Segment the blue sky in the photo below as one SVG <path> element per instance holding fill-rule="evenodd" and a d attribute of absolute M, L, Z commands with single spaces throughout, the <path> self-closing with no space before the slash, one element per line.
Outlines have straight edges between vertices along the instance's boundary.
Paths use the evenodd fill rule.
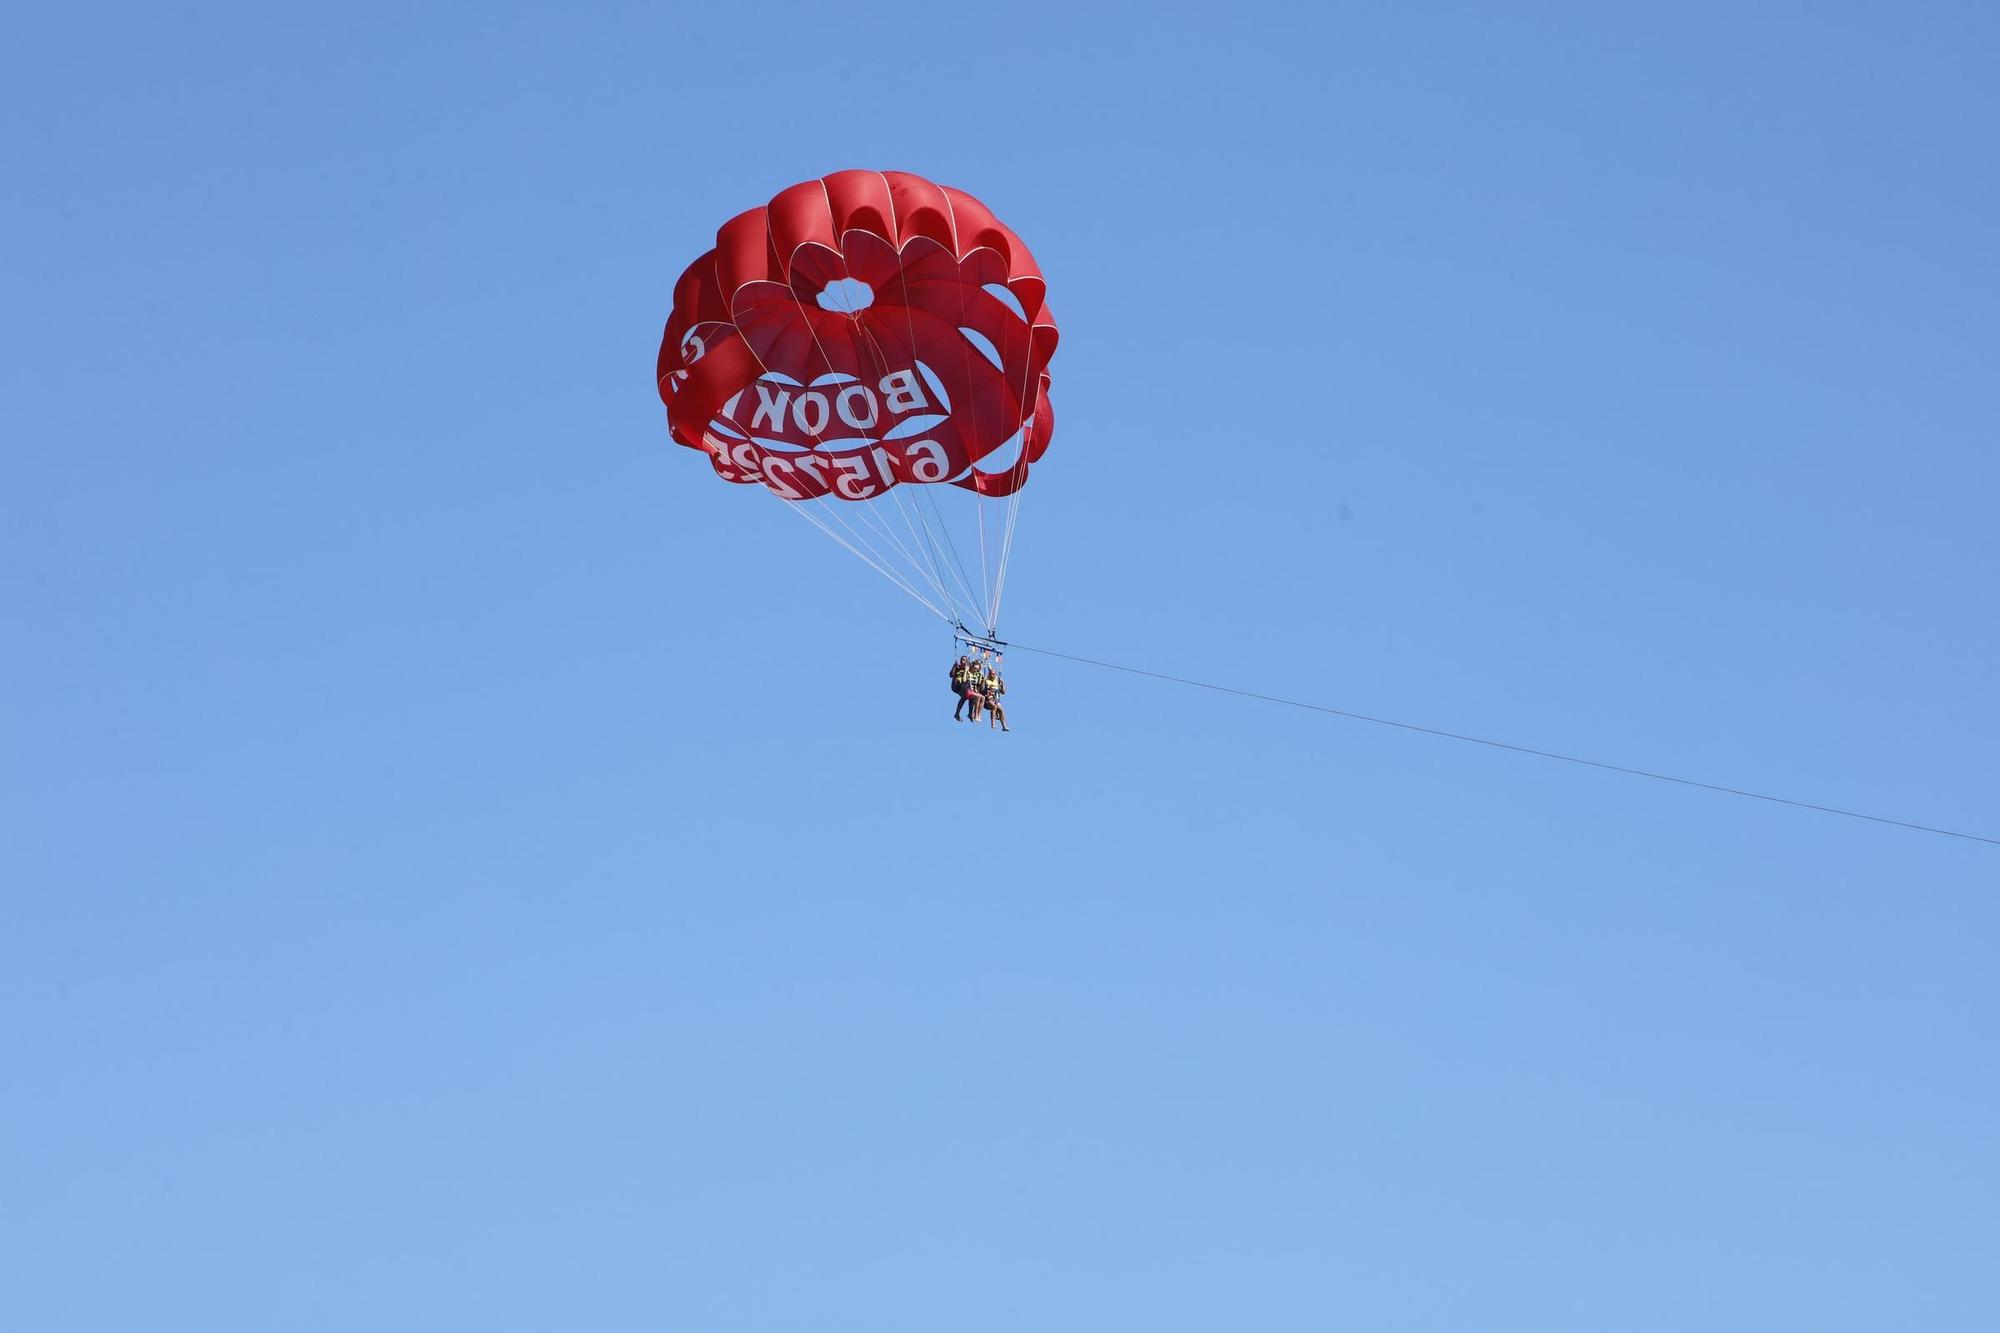
<path fill-rule="evenodd" d="M 1995 848 L 1635 781 L 1017 654 L 1006 737 L 949 723 L 937 624 L 822 538 L 667 440 L 651 370 L 674 279 L 726 216 L 843 166 L 910 169 L 979 194 L 1035 247 L 1060 324 L 1054 445 L 1025 497 L 1004 628 L 1022 643 L 1995 836 L 2000 250 L 1995 11 L 1978 5 L 865 8 L 48 6 L 17 18 L 0 62 L 9 199 L 0 262 L 0 603 L 8 648 L 0 736 L 0 1327 L 56 1330 L 948 1330 L 1991 1328 L 1999 1187 Z"/>

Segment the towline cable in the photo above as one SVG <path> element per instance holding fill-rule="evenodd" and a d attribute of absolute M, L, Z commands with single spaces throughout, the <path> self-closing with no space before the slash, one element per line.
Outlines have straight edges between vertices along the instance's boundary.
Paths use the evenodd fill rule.
<path fill-rule="evenodd" d="M 1101 668 L 1371 724 L 1570 764 L 1930 834 L 1999 846 L 2000 839 L 1693 779 L 1400 721 L 1269 694 L 1026 645 L 1016 641 L 1007 641 L 1006 649 L 1052 657 Z"/>

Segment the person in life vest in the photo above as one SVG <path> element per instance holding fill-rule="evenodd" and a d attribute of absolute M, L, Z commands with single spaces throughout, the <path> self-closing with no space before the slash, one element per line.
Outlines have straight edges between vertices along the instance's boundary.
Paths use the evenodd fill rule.
<path fill-rule="evenodd" d="M 1008 731 L 1005 712 L 1000 700 L 1005 691 L 1005 685 L 998 673 L 998 661 L 989 661 L 985 669 L 981 687 L 989 713 L 989 728 L 997 724 L 1001 730 Z"/>
<path fill-rule="evenodd" d="M 957 699 L 954 715 L 955 720 L 963 720 L 973 671 L 973 666 L 968 656 L 961 654 L 952 667 L 950 675 L 952 691 Z"/>
<path fill-rule="evenodd" d="M 978 658 L 967 658 L 966 673 L 966 700 L 969 705 L 969 720 L 975 723 L 980 719 L 981 712 L 987 701 L 983 688 L 983 674 Z"/>

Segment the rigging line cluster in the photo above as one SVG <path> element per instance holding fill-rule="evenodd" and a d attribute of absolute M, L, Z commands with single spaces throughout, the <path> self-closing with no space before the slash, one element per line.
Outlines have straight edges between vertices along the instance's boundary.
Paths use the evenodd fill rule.
<path fill-rule="evenodd" d="M 842 536 L 819 515 L 805 508 L 802 502 L 797 504 L 786 504 L 786 508 L 793 509 L 837 543 L 948 623 L 954 623 L 954 616 L 923 595 L 904 578 Z M 868 543 L 849 526 L 848 531 L 865 547 Z M 832 513 L 833 518 L 839 519 L 837 513 Z"/>
<path fill-rule="evenodd" d="M 898 486 L 887 490 L 924 559 L 917 559 L 888 525 L 874 502 L 858 504 L 856 516 L 899 553 L 908 568 L 928 583 L 937 600 L 925 596 L 910 580 L 894 568 L 895 563 L 824 497 L 791 505 L 833 540 L 949 624 L 964 618 L 946 575 L 953 575 L 968 607 L 979 604 L 980 597 L 972 592 L 949 529 L 928 494 L 907 506 Z M 822 365 L 833 365 L 809 319 L 805 323 Z M 879 365 L 888 365 L 880 347 L 871 335 L 867 339 Z M 992 619 L 998 590 L 986 599 L 986 619 Z M 940 535 L 951 558 L 947 565 L 937 542 Z M 921 507 L 929 500 L 932 521 L 925 521 Z M 793 303 L 804 313 L 803 300 L 793 291 Z M 816 447 L 823 437 L 823 428 L 812 431 Z M 809 503 L 818 504 L 825 517 L 804 507 Z M 770 370 L 758 356 L 760 371 Z M 984 518 L 980 516 L 983 549 Z M 846 536 L 834 530 L 836 523 Z M 1004 559 L 1000 578 L 1004 580 Z"/>
<path fill-rule="evenodd" d="M 1144 669 L 1012 642 L 1010 648 L 1088 665 L 1386 727 L 1653 780 L 1953 838 L 2000 846 L 2000 838 L 1991 837 L 1794 799 L 1435 728 Z"/>

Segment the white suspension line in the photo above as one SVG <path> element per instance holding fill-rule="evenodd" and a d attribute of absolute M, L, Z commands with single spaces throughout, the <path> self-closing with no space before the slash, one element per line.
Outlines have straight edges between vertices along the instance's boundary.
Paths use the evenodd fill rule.
<path fill-rule="evenodd" d="M 855 516 L 865 522 L 875 534 L 891 545 L 916 574 L 922 576 L 923 571 L 914 558 L 904 546 L 900 538 L 886 523 L 882 516 L 875 511 L 872 501 L 850 502 Z"/>
<path fill-rule="evenodd" d="M 892 570 L 871 557 L 845 539 L 817 515 L 805 507 L 808 502 L 782 502 L 785 508 L 796 510 L 805 519 L 821 529 L 826 535 L 886 578 L 940 618 L 950 623 L 955 618 L 920 593 Z"/>
<path fill-rule="evenodd" d="M 992 619 L 989 627 L 996 633 L 1020 505 L 1025 492 L 1025 483 L 1029 460 L 1029 434 L 1033 421 L 1032 411 L 1021 427 L 1021 449 L 1015 465 L 1016 485 L 1008 499 L 1006 520 L 998 572 L 994 589 Z M 1024 390 L 1026 372 L 1024 367 Z"/>
<path fill-rule="evenodd" d="M 819 507 L 819 511 L 824 517 L 829 518 L 885 567 L 894 568 L 894 563 L 888 556 L 877 550 L 873 542 L 850 522 L 838 503 L 827 497 L 818 497 L 815 502 Z"/>
<path fill-rule="evenodd" d="M 939 512 L 935 499 L 929 495 L 929 487 L 925 486 L 920 495 L 920 502 L 928 504 L 937 528 L 944 538 L 944 551 L 950 555 L 949 569 L 955 574 L 958 585 L 964 592 L 968 607 L 977 606 L 980 600 L 972 591 L 962 563 L 958 556 L 949 526 Z"/>
<path fill-rule="evenodd" d="M 930 568 L 929 579 L 938 595 L 951 610 L 950 619 L 962 622 L 963 618 L 940 567 L 943 563 L 937 549 L 938 544 L 930 523 L 923 520 L 921 506 L 916 506 L 918 522 L 922 527 L 928 542 L 919 540 L 915 525 L 911 525 L 909 512 L 902 506 L 902 497 L 897 495 L 898 509 L 904 513 L 906 526 L 910 527 L 912 540 L 924 553 Z M 878 370 L 885 373 L 890 369 L 880 346 L 873 333 L 856 319 L 853 324 L 873 355 Z M 831 360 L 826 354 L 802 302 L 794 291 L 793 295 L 823 360 L 831 369 Z M 913 352 L 916 346 L 913 314 L 906 299 L 904 305 L 909 342 Z M 965 585 L 962 570 L 959 570 L 959 586 L 965 593 L 968 607 L 978 600 Z M 905 550 L 903 556 L 912 569 L 921 576 L 925 567 Z M 950 534 L 939 517 L 937 526 L 943 533 L 946 543 L 950 543 Z M 901 487 L 892 486 L 888 489 L 892 495 Z M 893 534 L 885 534 L 893 541 Z"/>
<path fill-rule="evenodd" d="M 927 484 L 917 483 L 925 486 L 918 500 L 912 503 L 926 532 L 942 535 L 944 552 L 937 555 L 938 562 L 956 576 L 957 585 L 964 594 L 968 609 L 977 609 L 982 605 L 985 583 L 983 569 L 980 591 L 975 594 L 957 551 L 950 528 L 940 513 Z M 904 296 L 903 307 L 905 313 L 907 342 L 914 358 L 918 343 L 914 323 L 914 309 L 908 299 L 908 277 L 903 273 Z M 879 364 L 886 373 L 888 366 L 877 340 L 864 327 L 863 332 Z M 954 253 L 957 241 L 956 215 L 947 196 L 946 205 L 950 215 Z M 966 321 L 965 303 L 970 298 L 960 289 L 960 324 Z M 970 344 L 961 338 L 961 353 L 969 367 L 971 352 Z M 930 508 L 932 522 L 921 519 L 925 504 Z M 934 537 L 931 546 L 935 553 L 938 544 Z M 942 557 L 945 552 L 951 557 L 947 564 Z M 893 225 L 894 204 L 892 195 L 891 208 Z M 885 176 L 883 182 L 886 190 L 888 184 Z M 983 541 L 983 519 L 980 533 Z"/>
<path fill-rule="evenodd" d="M 912 512 L 915 507 L 902 493 L 902 487 L 890 488 L 889 494 L 894 500 L 915 548 L 924 556 L 930 580 L 939 593 L 948 600 L 941 571 L 938 567 L 934 549 L 935 543 L 930 541 L 927 528 L 920 536 L 918 528 L 923 519 L 920 510 L 912 518 Z"/>
<path fill-rule="evenodd" d="M 1004 587 L 1010 563 L 1020 499 L 1025 487 L 1015 491 L 1010 500 L 994 592 L 991 628 L 996 634 L 1004 593 Z"/>
<path fill-rule="evenodd" d="M 1020 449 L 1015 466 L 1015 485 L 1008 498 L 1007 515 L 997 578 L 995 582 L 990 630 L 996 634 L 1020 504 L 1024 493 L 1029 459 L 1030 433 L 1035 421 L 1035 413 L 1029 405 L 1027 392 L 1034 365 L 1035 324 L 1027 319 L 1026 337 L 1028 353 L 1023 359 L 1021 380 L 1015 401 L 1025 409 L 1020 425 Z"/>
<path fill-rule="evenodd" d="M 940 597 L 955 614 L 957 610 L 947 589 L 931 574 L 927 573 L 924 566 L 906 547 L 877 508 L 880 497 L 857 503 L 858 514 L 868 522 L 875 531 L 896 549 L 910 572 L 929 581 Z"/>
<path fill-rule="evenodd" d="M 995 586 L 988 569 L 985 512 L 986 507 L 975 494 L 973 501 L 979 536 L 981 577 L 980 586 L 985 598 L 984 614 L 986 627 L 991 629 Z"/>

